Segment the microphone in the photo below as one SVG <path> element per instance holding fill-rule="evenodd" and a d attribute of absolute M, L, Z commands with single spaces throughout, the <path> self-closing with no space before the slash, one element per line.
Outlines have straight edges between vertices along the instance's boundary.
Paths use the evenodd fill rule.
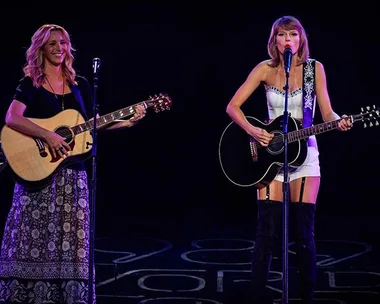
<path fill-rule="evenodd" d="M 285 47 L 284 54 L 283 52 L 284 65 L 285 71 L 288 75 L 289 74 L 292 60 L 292 50 L 290 45 L 288 43 Z"/>
<path fill-rule="evenodd" d="M 101 64 L 101 60 L 98 58 L 94 58 L 93 60 L 93 64 L 92 66 L 94 75 L 95 74 L 97 74 L 98 70 L 99 69 Z"/>

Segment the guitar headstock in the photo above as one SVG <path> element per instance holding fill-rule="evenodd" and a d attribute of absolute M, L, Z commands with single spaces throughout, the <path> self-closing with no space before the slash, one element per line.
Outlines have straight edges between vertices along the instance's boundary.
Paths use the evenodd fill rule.
<path fill-rule="evenodd" d="M 362 107 L 360 117 L 361 115 L 361 119 L 360 119 L 363 123 L 364 128 L 376 126 L 379 126 L 379 123 L 378 119 L 380 116 L 380 112 L 378 107 L 374 105 L 372 107 L 370 106 Z"/>
<path fill-rule="evenodd" d="M 148 106 L 153 108 L 156 113 L 162 111 L 170 110 L 172 103 L 172 101 L 168 94 L 164 93 L 160 93 L 160 94 L 152 96 L 150 96 L 148 100 L 145 102 L 149 105 Z"/>

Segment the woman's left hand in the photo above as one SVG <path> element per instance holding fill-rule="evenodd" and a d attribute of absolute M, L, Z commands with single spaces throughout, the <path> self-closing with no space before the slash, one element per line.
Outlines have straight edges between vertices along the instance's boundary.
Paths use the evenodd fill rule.
<path fill-rule="evenodd" d="M 134 124 L 141 120 L 141 119 L 145 117 L 146 112 L 145 108 L 141 105 L 138 105 L 134 108 L 135 112 L 135 113 L 132 118 L 131 118 L 128 120 Z"/>
<path fill-rule="evenodd" d="M 341 131 L 347 131 L 351 129 L 353 125 L 348 116 L 346 115 L 342 115 L 341 119 L 338 124 L 338 129 Z"/>

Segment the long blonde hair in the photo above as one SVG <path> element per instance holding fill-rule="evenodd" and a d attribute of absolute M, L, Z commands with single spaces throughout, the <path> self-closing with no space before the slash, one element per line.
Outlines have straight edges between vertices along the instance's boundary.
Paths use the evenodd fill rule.
<path fill-rule="evenodd" d="M 298 19 L 292 16 L 284 16 L 279 18 L 273 23 L 267 47 L 269 55 L 272 59 L 269 64 L 272 67 L 278 67 L 281 61 L 280 58 L 281 55 L 277 48 L 276 43 L 276 37 L 280 30 L 297 30 L 300 36 L 300 41 L 299 48 L 297 54 L 297 65 L 304 63 L 309 57 L 309 49 L 307 36 L 304 28 Z"/>
<path fill-rule="evenodd" d="M 70 37 L 67 31 L 61 26 L 53 24 L 45 24 L 40 27 L 33 35 L 31 39 L 31 43 L 29 47 L 26 52 L 26 63 L 23 69 L 24 75 L 32 78 L 34 86 L 38 87 L 42 85 L 45 79 L 44 66 L 44 55 L 43 48 L 45 44 L 48 40 L 52 31 L 59 31 L 63 36 L 67 45 L 67 50 L 64 62 L 62 64 L 62 70 L 64 78 L 68 81 L 69 84 L 76 84 L 75 78 L 76 76 L 76 72 L 73 66 L 74 57 L 73 54 L 74 49 L 71 44 Z"/>

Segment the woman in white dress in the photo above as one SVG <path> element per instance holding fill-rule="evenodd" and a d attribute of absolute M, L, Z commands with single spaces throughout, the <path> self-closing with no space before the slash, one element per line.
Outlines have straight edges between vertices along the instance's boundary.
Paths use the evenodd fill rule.
<path fill-rule="evenodd" d="M 292 52 L 288 85 L 288 110 L 294 118 L 303 120 L 303 75 L 305 63 L 314 61 L 315 73 L 315 96 L 324 122 L 340 119 L 338 129 L 342 131 L 349 130 L 352 126 L 346 115 L 339 116 L 332 109 L 326 83 L 326 78 L 323 66 L 320 62 L 309 58 L 309 50 L 307 37 L 304 29 L 300 22 L 292 16 L 283 16 L 273 23 L 268 43 L 268 51 L 270 59 L 261 62 L 255 66 L 228 104 L 226 111 L 233 121 L 263 146 L 268 146 L 273 136 L 265 130 L 254 126 L 248 122 L 241 108 L 244 103 L 260 84 L 265 85 L 269 119 L 274 119 L 284 113 L 285 95 L 283 89 L 286 83 L 286 74 L 284 66 L 283 54 L 286 47 L 290 47 Z M 296 234 L 297 256 L 300 275 L 302 303 L 313 303 L 313 296 L 316 280 L 316 254 L 314 238 L 314 219 L 316 203 L 320 182 L 319 153 L 315 137 L 311 136 L 308 140 L 308 151 L 306 159 L 300 167 L 289 172 L 291 212 L 296 224 Z M 254 296 L 261 303 L 266 303 L 265 287 L 267 282 L 273 249 L 277 239 L 281 239 L 279 224 L 282 218 L 283 184 L 283 172 L 280 171 L 272 182 L 268 186 L 258 190 L 258 217 L 255 248 L 253 253 L 252 268 L 252 279 Z M 313 105 L 312 117 L 315 109 Z"/>

